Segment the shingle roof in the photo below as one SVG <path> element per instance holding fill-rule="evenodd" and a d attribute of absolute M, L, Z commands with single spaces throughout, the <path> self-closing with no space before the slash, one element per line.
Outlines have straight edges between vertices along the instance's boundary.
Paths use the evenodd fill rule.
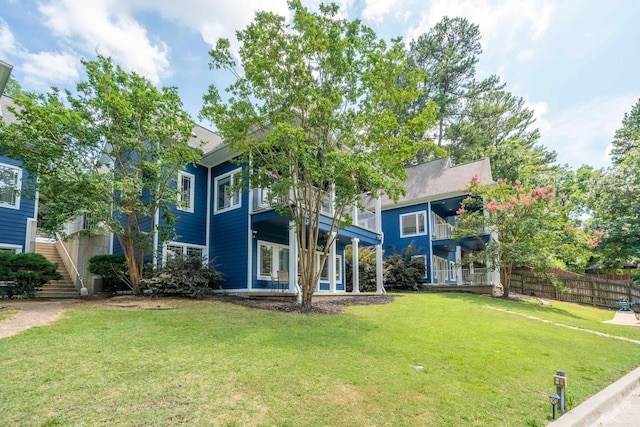
<path fill-rule="evenodd" d="M 381 201 L 383 207 L 399 206 L 408 205 L 462 195 L 466 184 L 470 182 L 473 176 L 477 175 L 481 183 L 486 185 L 493 184 L 489 159 L 484 159 L 455 166 L 451 166 L 451 159 L 447 157 L 406 168 L 409 176 L 403 184 L 407 192 L 406 196 L 399 199 L 397 204 L 384 195 Z"/>
<path fill-rule="evenodd" d="M 189 140 L 189 145 L 193 147 L 198 147 L 202 149 L 205 154 L 209 153 L 220 146 L 224 144 L 222 138 L 217 134 L 199 125 L 195 125 L 192 131 L 192 137 L 190 141 Z"/>
<path fill-rule="evenodd" d="M 11 97 L 4 95 L 0 96 L 0 119 L 7 124 L 12 123 L 17 123 L 17 120 L 15 116 L 12 112 L 8 110 L 7 106 L 17 107 L 16 106 Z"/>

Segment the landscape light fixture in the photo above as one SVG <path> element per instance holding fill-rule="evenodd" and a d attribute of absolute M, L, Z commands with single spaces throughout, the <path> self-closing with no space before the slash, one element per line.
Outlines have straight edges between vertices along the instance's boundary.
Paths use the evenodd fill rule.
<path fill-rule="evenodd" d="M 556 414 L 556 406 L 558 403 L 560 399 L 560 397 L 558 394 L 554 393 L 550 394 L 549 395 L 549 400 L 552 406 L 552 416 L 553 420 L 555 420 Z"/>
<path fill-rule="evenodd" d="M 3 93 L 6 85 L 10 76 L 13 66 L 1 60 L 0 61 L 0 97 Z"/>

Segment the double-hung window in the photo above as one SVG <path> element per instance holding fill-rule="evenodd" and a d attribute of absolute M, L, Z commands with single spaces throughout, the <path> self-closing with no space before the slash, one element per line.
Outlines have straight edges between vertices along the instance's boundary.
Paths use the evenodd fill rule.
<path fill-rule="evenodd" d="M 241 197 L 240 190 L 231 191 L 231 188 L 235 185 L 239 184 L 240 174 L 241 169 L 236 169 L 236 170 L 220 176 L 215 179 L 215 200 L 214 213 L 219 213 L 241 207 Z"/>
<path fill-rule="evenodd" d="M 423 274 L 423 278 L 427 278 L 427 268 L 426 264 L 427 260 L 426 255 L 414 255 L 411 257 L 412 261 L 417 260 L 421 261 L 421 270 Z"/>
<path fill-rule="evenodd" d="M 167 259 L 173 258 L 184 257 L 199 257 L 204 259 L 206 255 L 206 247 L 204 246 L 178 242 L 169 242 L 164 246 L 163 251 L 163 264 L 166 263 Z"/>
<path fill-rule="evenodd" d="M 194 212 L 194 204 L 195 182 L 195 176 L 191 174 L 182 171 L 178 173 L 178 192 L 177 209 L 188 212 Z"/>
<path fill-rule="evenodd" d="M 0 207 L 15 209 L 20 209 L 20 193 L 22 177 L 22 170 L 16 167 L 4 164 L 0 164 Z"/>
<path fill-rule="evenodd" d="M 426 211 L 420 211 L 411 213 L 400 215 L 400 237 L 410 237 L 422 235 L 425 235 L 427 230 L 426 225 Z"/>

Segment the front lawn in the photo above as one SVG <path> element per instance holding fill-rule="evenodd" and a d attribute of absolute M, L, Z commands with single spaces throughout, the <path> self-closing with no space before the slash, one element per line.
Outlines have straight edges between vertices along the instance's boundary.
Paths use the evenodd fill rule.
<path fill-rule="evenodd" d="M 205 425 L 238 426 L 402 426 L 534 426 L 547 424 L 550 413 L 547 395 L 553 391 L 552 377 L 556 369 L 565 369 L 577 404 L 637 366 L 640 346 L 543 323 L 487 307 L 495 304 L 513 311 L 529 311 L 528 304 L 492 300 L 481 296 L 421 295 L 400 296 L 393 304 L 349 307 L 341 315 L 308 315 L 260 310 L 214 301 L 174 301 L 175 310 L 146 310 L 81 305 L 50 326 L 32 329 L 15 337 L 0 340 L 1 397 L 0 416 L 3 425 L 41 426 L 108 425 L 128 426 Z M 585 308 L 584 324 L 597 328 L 597 309 Z M 581 315 L 560 310 L 551 313 L 563 324 Z"/>

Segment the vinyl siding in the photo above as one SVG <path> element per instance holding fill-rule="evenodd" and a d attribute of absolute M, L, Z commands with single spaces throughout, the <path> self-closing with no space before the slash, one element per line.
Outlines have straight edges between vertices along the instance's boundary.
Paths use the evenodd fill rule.
<path fill-rule="evenodd" d="M 13 245 L 18 245 L 22 247 L 23 252 L 27 245 L 27 227 L 28 219 L 34 218 L 35 208 L 35 202 L 33 193 L 23 192 L 20 197 L 20 208 L 16 209 L 0 206 L 0 244 Z M 21 162 L 0 155 L 0 163 L 11 166 L 20 166 Z M 22 170 L 22 185 L 21 190 L 24 190 L 25 186 L 30 178 L 26 171 Z"/>
<path fill-rule="evenodd" d="M 210 252 L 209 257 L 214 261 L 217 267 L 223 274 L 222 285 L 224 289 L 247 289 L 248 241 L 249 201 L 247 191 L 243 191 L 241 197 L 241 208 L 220 212 L 214 215 L 215 197 L 215 178 L 237 169 L 238 165 L 226 162 L 212 169 L 211 180 L 211 203 Z"/>

